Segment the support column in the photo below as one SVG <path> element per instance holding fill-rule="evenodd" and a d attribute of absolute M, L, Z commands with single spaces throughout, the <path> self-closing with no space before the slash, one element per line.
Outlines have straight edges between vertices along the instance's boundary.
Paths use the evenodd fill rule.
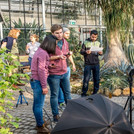
<path fill-rule="evenodd" d="M 8 0 L 8 4 L 9 12 L 9 16 L 10 26 L 10 30 L 11 28 L 11 5 L 10 0 Z"/>
<path fill-rule="evenodd" d="M 102 11 L 100 7 L 99 11 L 100 9 L 99 19 L 100 31 L 100 40 L 101 46 L 103 46 L 103 42 L 102 31 Z"/>
<path fill-rule="evenodd" d="M 52 1 L 50 0 L 50 13 L 51 25 L 52 27 Z"/>
<path fill-rule="evenodd" d="M 26 27 L 25 23 L 26 23 L 25 10 L 25 0 L 23 0 L 23 6 L 24 18 L 24 34 L 26 40 Z"/>
<path fill-rule="evenodd" d="M 43 24 L 43 31 L 45 32 L 45 36 L 46 36 L 46 32 L 45 19 L 45 2 L 46 1 L 42 0 L 42 12 Z"/>
<path fill-rule="evenodd" d="M 37 9 L 38 19 L 38 26 L 39 38 L 39 42 L 40 40 L 40 22 L 39 9 L 39 0 L 37 0 L 37 5 L 38 11 Z"/>
<path fill-rule="evenodd" d="M 2 41 L 3 37 L 3 33 L 2 22 L 0 22 L 0 33 L 1 37 L 0 37 Z"/>

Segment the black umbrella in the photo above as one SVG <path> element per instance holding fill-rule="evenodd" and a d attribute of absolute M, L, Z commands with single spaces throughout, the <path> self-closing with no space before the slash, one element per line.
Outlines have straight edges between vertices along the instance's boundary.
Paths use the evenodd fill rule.
<path fill-rule="evenodd" d="M 79 99 L 68 100 L 68 102 L 67 106 L 62 115 L 59 121 L 51 133 L 52 134 L 134 134 L 134 132 L 124 112 L 123 108 L 119 105 L 102 96 L 103 95 L 96 94 L 88 97 L 78 98 Z"/>

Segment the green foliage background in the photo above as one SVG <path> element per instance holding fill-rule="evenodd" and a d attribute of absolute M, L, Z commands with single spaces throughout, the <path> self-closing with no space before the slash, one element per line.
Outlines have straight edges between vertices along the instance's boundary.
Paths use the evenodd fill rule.
<path fill-rule="evenodd" d="M 28 80 L 29 78 L 27 74 L 22 74 L 18 72 L 14 73 L 13 74 L 13 70 L 21 66 L 19 62 L 15 60 L 14 59 L 15 55 L 13 55 L 10 53 L 5 53 L 5 50 L 7 49 L 0 49 L 0 82 L 0 134 L 11 134 L 10 130 L 9 125 L 12 125 L 17 128 L 20 126 L 17 123 L 17 122 L 19 119 L 12 116 L 9 112 L 9 110 L 13 109 L 14 105 L 13 104 L 11 101 L 13 99 L 13 95 L 12 91 L 15 90 L 22 90 L 20 89 L 15 89 L 13 85 L 18 83 L 18 78 L 22 77 L 20 78 L 26 77 Z M 23 83 L 25 82 L 21 80 L 19 82 Z"/>

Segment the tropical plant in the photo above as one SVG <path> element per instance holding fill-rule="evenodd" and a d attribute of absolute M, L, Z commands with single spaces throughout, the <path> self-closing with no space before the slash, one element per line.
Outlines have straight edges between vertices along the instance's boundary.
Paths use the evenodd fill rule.
<path fill-rule="evenodd" d="M 128 48 L 128 52 L 127 55 L 128 53 L 128 58 L 131 65 L 134 66 L 134 44 L 129 44 Z"/>
<path fill-rule="evenodd" d="M 107 32 L 108 44 L 107 50 L 104 57 L 105 62 L 108 62 L 110 66 L 114 66 L 114 65 L 113 61 L 117 63 L 120 63 L 122 59 L 123 60 L 127 61 L 127 59 L 122 48 L 122 46 L 120 38 L 120 32 L 121 30 L 125 30 L 125 31 L 129 32 L 129 30 L 131 22 L 131 17 L 133 13 L 134 7 L 134 0 L 98 0 L 85 0 L 86 2 L 86 6 L 88 10 L 94 5 L 96 5 L 102 9 L 103 15 L 103 19 L 105 24 L 107 28 Z"/>
<path fill-rule="evenodd" d="M 13 71 L 14 70 L 20 66 L 20 63 L 18 61 L 14 60 L 15 55 L 13 55 L 10 53 L 5 53 L 5 49 L 0 49 L 0 82 L 0 134 L 11 134 L 10 130 L 9 125 L 12 125 L 17 128 L 20 126 L 17 124 L 18 118 L 13 117 L 9 112 L 9 110 L 13 109 L 14 104 L 10 101 L 14 99 L 12 91 L 15 90 L 22 90 L 20 89 L 16 89 L 13 85 L 18 83 L 18 78 L 22 78 L 24 77 L 29 78 L 28 75 L 19 73 L 17 72 L 12 73 Z M 21 80 L 19 82 L 23 83 L 25 82 Z"/>
<path fill-rule="evenodd" d="M 104 65 L 101 69 L 100 73 L 101 83 L 100 81 L 101 85 L 101 88 L 108 88 L 111 92 L 115 90 L 117 88 L 123 89 L 124 88 L 128 86 L 128 70 L 129 66 L 125 61 L 121 61 L 121 62 L 120 66 L 119 64 L 113 63 L 115 64 L 114 66 L 116 67 L 112 68 L 114 67 L 107 67 L 107 66 L 105 63 Z"/>
<path fill-rule="evenodd" d="M 77 78 L 81 78 L 82 76 L 83 70 L 84 60 L 83 62 L 83 57 L 80 53 L 81 46 L 79 44 L 78 36 L 78 32 L 76 32 L 74 28 L 70 28 L 70 37 L 68 41 L 69 43 L 70 49 L 73 53 L 73 57 L 77 70 L 76 68 L 76 72 L 72 72 L 73 76 L 72 74 L 72 77 L 76 78 L 77 75 Z"/>

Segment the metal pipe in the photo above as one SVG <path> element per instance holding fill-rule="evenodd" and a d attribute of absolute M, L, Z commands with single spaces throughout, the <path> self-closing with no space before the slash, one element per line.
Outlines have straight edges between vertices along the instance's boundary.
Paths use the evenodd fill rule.
<path fill-rule="evenodd" d="M 25 0 L 23 0 L 23 6 L 24 18 L 24 36 L 26 40 L 26 27 L 25 22 L 26 24 L 25 12 Z"/>
<path fill-rule="evenodd" d="M 84 1 L 84 5 L 85 17 L 85 25 L 87 25 L 87 20 L 86 13 L 87 15 L 86 10 L 86 4 L 85 0 Z"/>
<path fill-rule="evenodd" d="M 87 15 L 86 8 L 86 4 L 85 0 L 84 1 L 84 5 L 85 17 L 85 25 L 87 25 L 87 18 L 86 15 L 87 17 L 86 13 Z M 83 28 L 84 31 L 85 29 L 85 35 L 87 39 L 87 28 Z M 84 36 L 83 35 L 83 37 L 84 37 Z"/>
<path fill-rule="evenodd" d="M 38 11 L 37 9 L 38 19 L 38 27 L 39 37 L 39 41 L 40 39 L 40 24 L 39 11 L 39 0 L 37 0 L 37 7 Z"/>
<path fill-rule="evenodd" d="M 9 13 L 9 17 L 10 25 L 10 30 L 11 28 L 11 5 L 10 0 L 8 0 Z"/>
<path fill-rule="evenodd" d="M 97 3 L 95 6 L 95 25 L 97 25 Z"/>
<path fill-rule="evenodd" d="M 0 21 L 0 29 L 1 41 L 3 38 L 3 32 L 2 23 Z"/>
<path fill-rule="evenodd" d="M 50 0 L 50 13 L 51 25 L 52 27 L 52 1 Z"/>
<path fill-rule="evenodd" d="M 44 0 L 42 0 L 42 12 L 43 24 L 43 28 L 44 34 L 46 32 L 45 29 L 46 31 L 45 20 L 45 4 Z M 46 36 L 46 35 L 45 34 L 45 36 Z"/>
<path fill-rule="evenodd" d="M 63 21 L 62 19 L 64 25 L 65 21 L 64 18 L 65 20 L 64 15 L 64 0 L 62 0 L 62 4 L 63 12 L 62 16 L 64 17 L 62 17 Z"/>
<path fill-rule="evenodd" d="M 99 12 L 100 10 L 99 17 L 99 25 L 102 26 L 102 11 L 100 7 Z M 100 39 L 101 47 L 103 44 L 102 31 L 102 28 L 100 28 Z"/>

